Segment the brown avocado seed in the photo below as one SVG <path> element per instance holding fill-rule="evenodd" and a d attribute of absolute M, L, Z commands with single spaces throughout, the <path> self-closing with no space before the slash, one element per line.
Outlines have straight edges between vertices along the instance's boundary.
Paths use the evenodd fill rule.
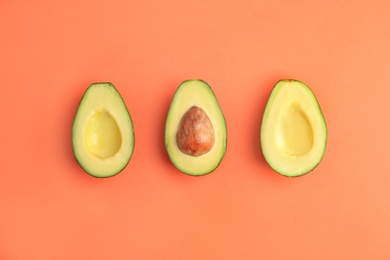
<path fill-rule="evenodd" d="M 214 129 L 212 123 L 206 113 L 200 108 L 196 106 L 192 106 L 184 115 L 181 121 L 177 132 L 176 139 L 177 144 L 180 150 L 184 153 L 193 156 L 198 156 L 203 155 L 210 151 L 214 145 L 215 139 Z"/>

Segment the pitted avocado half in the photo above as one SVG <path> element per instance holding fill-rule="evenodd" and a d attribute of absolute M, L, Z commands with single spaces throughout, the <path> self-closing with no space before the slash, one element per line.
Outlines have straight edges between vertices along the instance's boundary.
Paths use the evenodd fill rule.
<path fill-rule="evenodd" d="M 261 129 L 261 145 L 264 157 L 268 163 L 276 172 L 289 177 L 294 177 L 303 175 L 313 170 L 321 161 L 325 152 L 327 140 L 327 126 L 323 114 L 315 96 L 311 89 L 303 83 L 297 80 L 280 80 L 274 87 L 268 100 L 263 117 Z"/>
<path fill-rule="evenodd" d="M 72 143 L 74 155 L 77 161 L 84 171 L 95 177 L 110 177 L 117 174 L 123 170 L 131 159 L 134 149 L 135 142 L 134 137 L 134 129 L 131 117 L 121 96 L 114 86 L 110 83 L 94 83 L 88 87 L 81 100 L 75 117 L 72 129 Z"/>

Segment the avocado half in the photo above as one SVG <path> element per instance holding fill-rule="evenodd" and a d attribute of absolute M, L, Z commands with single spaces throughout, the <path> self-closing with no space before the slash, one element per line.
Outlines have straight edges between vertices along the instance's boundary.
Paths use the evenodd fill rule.
<path fill-rule="evenodd" d="M 115 175 L 122 171 L 129 162 L 132 156 L 135 143 L 133 122 L 125 104 L 120 94 L 112 84 L 107 82 L 101 83 L 94 83 L 89 86 L 85 92 L 79 104 L 73 124 L 72 131 L 72 143 L 74 155 L 77 161 L 84 171 L 95 177 L 110 177 Z"/>
<path fill-rule="evenodd" d="M 264 157 L 269 165 L 277 172 L 285 176 L 291 177 L 295 177 L 303 175 L 311 171 L 319 164 L 322 159 L 326 149 L 327 137 L 327 128 L 325 120 L 317 99 L 311 89 L 303 83 L 297 80 L 288 79 L 278 81 L 274 87 L 271 93 L 266 106 L 262 121 L 261 132 L 261 145 Z"/>
<path fill-rule="evenodd" d="M 173 97 L 167 116 L 165 128 L 165 146 L 170 159 L 177 169 L 186 174 L 194 176 L 201 176 L 213 172 L 218 166 L 222 160 L 226 152 L 227 142 L 227 135 L 226 124 L 224 116 L 214 93 L 210 86 L 204 80 L 187 80 L 180 84 Z"/>

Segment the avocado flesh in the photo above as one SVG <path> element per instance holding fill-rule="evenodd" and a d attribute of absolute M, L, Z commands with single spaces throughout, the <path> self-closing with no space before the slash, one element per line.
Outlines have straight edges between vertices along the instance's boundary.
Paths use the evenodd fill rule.
<path fill-rule="evenodd" d="M 291 177 L 295 177 L 303 175 L 313 170 L 321 161 L 325 152 L 327 140 L 327 129 L 325 120 L 322 111 L 314 94 L 308 86 L 297 80 L 280 80 L 274 87 L 268 100 L 263 117 L 261 129 L 261 145 L 264 157 L 269 165 L 277 172 L 285 176 Z"/>
<path fill-rule="evenodd" d="M 180 84 L 173 97 L 167 116 L 165 128 L 165 146 L 170 159 L 177 169 L 186 174 L 194 176 L 201 176 L 213 172 L 221 162 L 226 152 L 227 136 L 226 123 L 221 109 L 213 91 L 207 83 L 201 80 L 188 80 Z M 187 120 L 186 115 L 193 107 L 201 109 L 210 121 L 212 125 L 212 130 L 207 133 L 209 141 L 212 145 L 206 143 L 204 150 L 198 150 L 191 152 L 182 151 L 178 144 L 180 141 L 178 137 L 181 131 L 186 131 L 183 128 L 183 121 Z M 211 128 L 206 123 L 202 123 L 202 128 Z"/>
<path fill-rule="evenodd" d="M 77 161 L 84 171 L 95 177 L 110 177 L 115 175 L 122 171 L 131 159 L 134 149 L 134 129 L 131 117 L 121 96 L 114 86 L 110 83 L 105 82 L 103 83 L 94 83 L 89 86 L 85 92 L 81 100 L 73 123 L 72 132 L 72 143 L 74 155 Z"/>

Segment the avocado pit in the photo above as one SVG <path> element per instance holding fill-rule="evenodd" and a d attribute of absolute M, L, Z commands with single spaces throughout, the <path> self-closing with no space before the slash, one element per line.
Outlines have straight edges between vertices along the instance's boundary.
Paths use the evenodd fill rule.
<path fill-rule="evenodd" d="M 208 116 L 203 109 L 196 106 L 192 106 L 184 115 L 180 122 L 176 137 L 176 141 L 179 148 L 183 153 L 193 156 L 198 156 L 203 155 L 209 152 L 212 148 L 214 144 L 215 140 L 215 135 L 213 126 L 211 121 Z"/>

